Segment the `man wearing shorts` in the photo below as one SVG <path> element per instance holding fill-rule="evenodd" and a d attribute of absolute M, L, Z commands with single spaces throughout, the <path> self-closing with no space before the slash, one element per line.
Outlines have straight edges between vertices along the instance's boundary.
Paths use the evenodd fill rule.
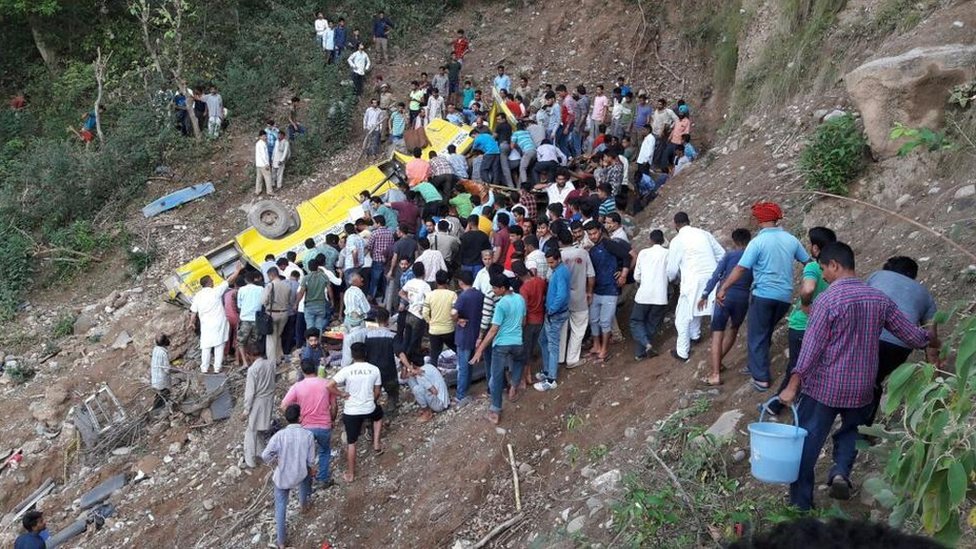
<path fill-rule="evenodd" d="M 708 377 L 701 380 L 705 385 L 713 386 L 721 384 L 720 372 L 724 369 L 722 361 L 735 343 L 739 329 L 747 314 L 749 302 L 749 294 L 752 282 L 751 272 L 748 272 L 734 285 L 730 287 L 730 291 L 724 303 L 715 303 L 712 310 L 711 323 L 712 340 L 710 362 L 711 371 Z M 697 304 L 698 311 L 706 309 L 709 296 L 714 288 L 728 277 L 738 262 L 751 237 L 749 229 L 739 228 L 732 231 L 733 248 L 726 253 L 719 262 L 710 279 L 707 283 Z"/>
<path fill-rule="evenodd" d="M 366 343 L 358 342 L 351 345 L 352 363 L 338 371 L 329 382 L 328 389 L 331 393 L 345 399 L 343 411 L 343 423 L 345 428 L 347 444 L 346 452 L 347 462 L 347 470 L 342 477 L 347 482 L 351 482 L 355 479 L 356 444 L 365 421 L 373 421 L 373 450 L 377 456 L 383 453 L 380 443 L 380 439 L 383 415 L 383 410 L 377 403 L 381 390 L 381 374 L 377 367 L 366 362 Z M 338 385 L 344 385 L 345 390 L 339 389 Z"/>
<path fill-rule="evenodd" d="M 585 224 L 584 229 L 593 245 L 589 252 L 595 275 L 592 300 L 589 311 L 589 322 L 594 344 L 590 354 L 596 356 L 599 361 L 606 360 L 609 350 L 612 323 L 615 315 L 620 288 L 626 283 L 630 266 L 629 245 L 625 242 L 608 238 L 602 225 L 593 219 Z"/>

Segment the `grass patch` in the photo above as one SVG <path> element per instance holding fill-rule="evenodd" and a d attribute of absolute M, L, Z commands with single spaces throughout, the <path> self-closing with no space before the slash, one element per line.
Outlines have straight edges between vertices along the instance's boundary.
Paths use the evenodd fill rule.
<path fill-rule="evenodd" d="M 687 10 L 683 24 L 682 38 L 688 45 L 699 48 L 703 56 L 713 60 L 713 81 L 716 91 L 721 92 L 728 91 L 734 83 L 739 53 L 739 37 L 748 18 L 748 14 L 741 9 L 741 0 L 710 3 L 695 10 Z"/>
<path fill-rule="evenodd" d="M 52 330 L 52 336 L 56 338 L 61 338 L 69 336 L 73 334 L 73 328 L 76 317 L 73 313 L 65 313 L 56 322 Z"/>
<path fill-rule="evenodd" d="M 783 15 L 779 24 L 779 29 L 764 47 L 758 59 L 745 73 L 735 87 L 730 109 L 729 123 L 736 123 L 755 105 L 769 106 L 778 104 L 802 90 L 803 86 L 814 79 L 830 62 L 831 56 L 823 47 L 829 32 L 836 21 L 837 14 L 846 4 L 846 0 L 788 0 L 783 3 Z"/>

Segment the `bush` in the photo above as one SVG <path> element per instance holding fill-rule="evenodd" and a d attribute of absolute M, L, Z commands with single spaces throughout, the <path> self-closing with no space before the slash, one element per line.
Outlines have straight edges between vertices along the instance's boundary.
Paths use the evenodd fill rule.
<path fill-rule="evenodd" d="M 57 320 L 52 330 L 53 337 L 57 338 L 61 338 L 69 336 L 73 334 L 74 327 L 74 323 L 76 319 L 75 315 L 70 313 L 66 313 Z"/>
<path fill-rule="evenodd" d="M 826 121 L 818 128 L 813 138 L 802 152 L 799 161 L 800 171 L 805 175 L 807 188 L 844 196 L 848 195 L 848 185 L 864 168 L 864 155 L 867 142 L 850 114 Z"/>
<path fill-rule="evenodd" d="M 4 238 L 0 238 L 0 264 L 5 265 L 5 274 L 0 280 L 0 320 L 8 320 L 13 317 L 20 302 L 22 292 L 29 286 L 33 272 L 33 263 L 30 254 L 30 244 L 26 238 L 12 230 L 6 228 Z"/>

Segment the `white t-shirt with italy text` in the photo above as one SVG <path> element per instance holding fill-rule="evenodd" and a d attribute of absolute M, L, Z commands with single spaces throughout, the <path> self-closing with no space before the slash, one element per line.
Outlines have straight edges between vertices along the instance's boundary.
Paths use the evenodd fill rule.
<path fill-rule="evenodd" d="M 381 385 L 380 371 L 376 366 L 363 362 L 355 362 L 342 368 L 333 376 L 333 380 L 340 385 L 344 385 L 349 397 L 345 402 L 343 411 L 344 415 L 366 415 L 372 413 L 375 409 L 373 388 Z"/>

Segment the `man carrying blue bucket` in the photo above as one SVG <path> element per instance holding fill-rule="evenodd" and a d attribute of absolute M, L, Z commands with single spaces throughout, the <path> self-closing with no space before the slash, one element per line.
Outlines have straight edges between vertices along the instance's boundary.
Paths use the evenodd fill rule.
<path fill-rule="evenodd" d="M 790 503 L 803 511 L 813 507 L 816 461 L 837 416 L 841 415 L 841 426 L 833 435 L 833 466 L 828 475 L 829 495 L 836 499 L 849 499 L 851 490 L 850 475 L 857 453 L 858 426 L 868 424 L 873 409 L 872 400 L 877 369 L 878 339 L 884 327 L 912 348 L 938 348 L 940 344 L 934 332 L 917 327 L 899 311 L 895 303 L 883 293 L 868 286 L 856 276 L 854 254 L 847 244 L 833 241 L 821 250 L 818 260 L 829 286 L 814 302 L 797 365 L 787 387 L 778 396 L 785 406 L 797 401 L 799 426 L 808 431 L 803 447 L 798 479 L 790 485 Z"/>

